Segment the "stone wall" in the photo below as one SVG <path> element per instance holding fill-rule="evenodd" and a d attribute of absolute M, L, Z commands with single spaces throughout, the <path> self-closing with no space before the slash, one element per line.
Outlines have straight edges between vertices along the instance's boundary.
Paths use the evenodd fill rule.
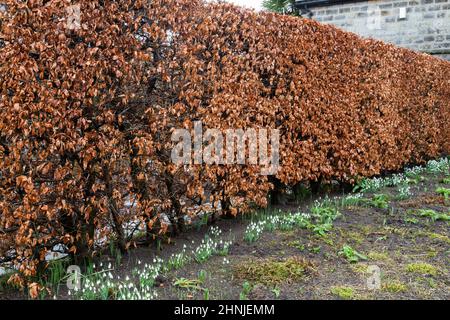
<path fill-rule="evenodd" d="M 400 46 L 440 56 L 445 59 L 450 60 L 450 0 L 414 0 L 410 1 L 394 0 L 375 0 L 322 7 L 310 8 L 313 14 L 312 19 L 325 23 L 333 24 L 345 30 L 353 32 L 363 36 L 382 40 Z"/>

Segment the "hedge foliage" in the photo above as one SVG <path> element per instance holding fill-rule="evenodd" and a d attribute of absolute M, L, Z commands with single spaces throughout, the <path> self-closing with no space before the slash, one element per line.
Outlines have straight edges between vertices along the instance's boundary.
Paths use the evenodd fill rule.
<path fill-rule="evenodd" d="M 450 152 L 450 63 L 378 41 L 366 39 L 311 20 L 268 13 L 257 13 L 227 4 L 207 3 L 200 0 L 116 0 L 78 1 L 81 8 L 81 28 L 67 29 L 67 6 L 77 1 L 53 0 L 9 1 L 0 19 L 0 257 L 13 262 L 25 277 L 34 277 L 45 268 L 45 255 L 57 244 L 63 244 L 76 259 L 93 254 L 110 236 L 126 251 L 136 231 L 145 229 L 147 240 L 183 226 L 186 216 L 192 217 L 205 210 L 230 214 L 244 213 L 255 207 L 267 205 L 269 192 L 277 185 L 293 186 L 306 181 L 349 181 L 400 168 L 409 163 L 418 163 Z M 192 129 L 195 120 L 201 120 L 205 128 L 273 128 L 281 131 L 281 168 L 275 176 L 262 176 L 257 165 L 200 165 L 176 166 L 171 161 L 171 132 L 177 128 Z"/>

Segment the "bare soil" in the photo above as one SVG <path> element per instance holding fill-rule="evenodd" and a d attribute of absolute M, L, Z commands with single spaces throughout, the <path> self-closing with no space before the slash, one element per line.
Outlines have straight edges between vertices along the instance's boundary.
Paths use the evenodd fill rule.
<path fill-rule="evenodd" d="M 359 206 L 340 209 L 342 215 L 335 223 L 333 229 L 324 236 L 319 236 L 310 230 L 300 229 L 285 232 L 279 231 L 265 232 L 256 243 L 249 244 L 242 239 L 250 218 L 238 218 L 234 220 L 219 220 L 216 225 L 222 230 L 224 238 L 234 240 L 227 257 L 214 256 L 203 264 L 191 262 L 179 270 L 166 274 L 158 279 L 158 299 L 239 299 L 242 294 L 249 299 L 438 299 L 450 300 L 450 223 L 446 221 L 433 221 L 429 218 L 415 216 L 410 212 L 419 209 L 432 209 L 436 212 L 450 214 L 450 202 L 435 192 L 438 187 L 450 187 L 442 184 L 442 177 L 425 176 L 424 181 L 410 186 L 414 196 L 404 200 L 391 200 L 387 209 Z M 116 272 L 125 278 L 137 265 L 137 261 L 150 263 L 157 256 L 164 258 L 182 250 L 183 246 L 192 247 L 192 240 L 198 245 L 208 228 L 204 226 L 185 232 L 168 244 L 134 249 L 124 258 Z M 262 264 L 284 262 L 293 257 L 305 263 L 304 274 L 294 279 L 277 280 L 272 283 L 257 280 L 249 271 Z M 173 283 L 181 278 L 196 280 L 201 272 L 206 275 L 203 283 L 196 289 L 181 288 Z M 308 212 L 308 206 L 316 197 L 280 207 L 284 212 Z M 367 258 L 351 264 L 340 252 L 346 244 Z M 372 289 L 367 283 L 372 274 L 368 272 L 373 265 L 381 270 L 381 288 Z M 15 291 L 3 290 L 0 294 L 0 299 L 20 299 L 24 296 Z M 393 199 L 398 192 L 396 188 L 386 188 L 375 193 L 390 195 Z M 104 263 L 115 260 L 111 257 L 103 256 Z M 61 289 L 58 298 L 63 299 L 68 298 Z M 246 292 L 242 287 L 246 281 L 251 289 Z"/>

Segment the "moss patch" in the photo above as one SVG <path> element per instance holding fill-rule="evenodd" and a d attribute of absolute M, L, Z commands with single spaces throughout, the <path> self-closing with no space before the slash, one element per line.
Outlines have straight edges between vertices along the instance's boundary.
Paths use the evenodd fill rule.
<path fill-rule="evenodd" d="M 389 257 L 387 253 L 383 252 L 369 252 L 368 254 L 368 258 L 372 260 L 379 261 L 385 261 L 389 259 Z"/>
<path fill-rule="evenodd" d="M 438 269 L 432 265 L 427 263 L 421 262 L 417 262 L 419 263 L 412 263 L 407 265 L 406 267 L 406 271 L 410 273 L 414 273 L 424 275 L 430 275 L 434 276 L 438 274 Z"/>
<path fill-rule="evenodd" d="M 355 264 L 357 265 L 352 265 L 351 268 L 355 273 L 360 273 L 364 274 L 368 272 L 368 266 L 364 264 Z"/>
<path fill-rule="evenodd" d="M 354 290 L 354 289 L 350 287 L 340 286 L 336 286 L 338 287 L 334 287 L 330 290 L 332 294 L 337 296 L 342 299 L 348 300 L 353 299 L 355 295 Z"/>
<path fill-rule="evenodd" d="M 450 244 L 450 239 L 449 237 L 438 233 L 433 233 L 431 232 L 427 234 L 430 239 L 436 240 Z"/>
<path fill-rule="evenodd" d="M 251 260 L 240 263 L 235 266 L 233 272 L 236 278 L 245 280 L 256 283 L 260 283 L 266 285 L 272 285 L 300 279 L 308 272 L 314 270 L 313 264 L 299 257 L 292 257 L 284 260 L 276 260 L 272 258 L 268 259 Z"/>
<path fill-rule="evenodd" d="M 407 286 L 403 283 L 399 281 L 390 281 L 392 282 L 387 282 L 382 285 L 382 290 L 392 293 L 399 293 L 407 291 Z"/>

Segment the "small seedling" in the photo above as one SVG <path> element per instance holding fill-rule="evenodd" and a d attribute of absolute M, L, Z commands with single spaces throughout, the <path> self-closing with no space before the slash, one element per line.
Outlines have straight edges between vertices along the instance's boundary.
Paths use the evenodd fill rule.
<path fill-rule="evenodd" d="M 314 247 L 308 250 L 312 253 L 317 254 L 321 251 L 321 246 L 316 246 L 318 247 Z"/>
<path fill-rule="evenodd" d="M 205 288 L 207 289 L 204 289 L 204 300 L 210 300 L 210 294 L 209 289 Z"/>
<path fill-rule="evenodd" d="M 272 292 L 273 293 L 274 293 L 276 299 L 278 299 L 280 296 L 281 292 L 280 288 L 276 287 L 271 290 Z"/>
<path fill-rule="evenodd" d="M 351 263 L 355 263 L 361 260 L 367 260 L 367 257 L 357 251 L 351 247 L 347 245 L 345 245 L 339 253 L 339 255 L 343 255 L 346 259 L 347 261 Z"/>
<path fill-rule="evenodd" d="M 207 274 L 205 270 L 200 270 L 198 274 L 198 280 L 202 283 L 204 283 L 206 279 L 206 276 Z"/>
<path fill-rule="evenodd" d="M 248 300 L 248 296 L 252 290 L 252 285 L 247 281 L 245 281 L 242 286 L 242 291 L 240 293 L 240 300 Z"/>
<path fill-rule="evenodd" d="M 398 194 L 396 197 L 397 200 L 404 200 L 409 198 L 412 196 L 411 189 L 409 185 L 401 185 L 398 190 Z"/>

